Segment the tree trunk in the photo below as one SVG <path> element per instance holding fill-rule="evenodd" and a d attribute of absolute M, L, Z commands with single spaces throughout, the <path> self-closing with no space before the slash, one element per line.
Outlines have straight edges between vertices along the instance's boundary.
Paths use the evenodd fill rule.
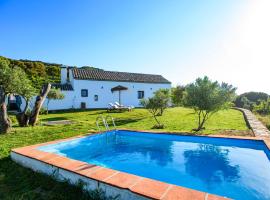
<path fill-rule="evenodd" d="M 154 118 L 158 125 L 160 125 L 160 123 L 155 115 L 153 115 Z"/>
<path fill-rule="evenodd" d="M 164 109 L 162 108 L 160 108 L 158 113 L 157 116 L 162 116 L 163 114 Z"/>
<path fill-rule="evenodd" d="M 200 129 L 204 129 L 204 125 L 208 118 L 208 114 L 209 114 L 208 112 L 204 113 L 203 111 L 199 111 L 198 116 L 199 120 L 198 118 L 198 125 L 197 129 L 194 129 L 194 131 L 197 131 L 195 132 L 202 130 Z"/>
<path fill-rule="evenodd" d="M 47 95 L 49 92 L 51 88 L 51 84 L 49 83 L 43 87 L 39 96 L 36 97 L 36 99 L 35 104 L 30 116 L 29 123 L 30 125 L 35 126 L 38 120 L 39 113 L 42 106 L 45 100 Z"/>
<path fill-rule="evenodd" d="M 3 90 L 0 87 L 0 133 L 6 133 L 10 131 L 11 127 L 11 122 L 8 117 L 7 111 L 7 107 L 5 101 L 6 96 Z"/>
<path fill-rule="evenodd" d="M 29 116 L 25 113 L 23 112 L 18 114 L 17 113 L 16 118 L 20 127 L 25 127 L 29 125 Z"/>
<path fill-rule="evenodd" d="M 24 110 L 16 115 L 16 118 L 20 127 L 25 127 L 29 125 L 29 115 L 26 114 L 27 111 L 29 106 L 29 100 L 28 100 L 24 98 L 25 102 L 26 102 L 26 106 L 25 106 Z"/>

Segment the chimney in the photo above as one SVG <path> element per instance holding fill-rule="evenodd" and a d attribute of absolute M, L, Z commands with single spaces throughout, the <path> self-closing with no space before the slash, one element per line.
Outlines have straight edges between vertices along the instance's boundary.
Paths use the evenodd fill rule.
<path fill-rule="evenodd" d="M 68 67 L 63 65 L 61 67 L 61 84 L 66 84 L 68 81 Z"/>

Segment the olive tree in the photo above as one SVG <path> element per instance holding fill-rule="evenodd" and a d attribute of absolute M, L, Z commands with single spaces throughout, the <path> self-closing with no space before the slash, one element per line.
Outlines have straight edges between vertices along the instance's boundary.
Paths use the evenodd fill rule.
<path fill-rule="evenodd" d="M 11 94 L 17 94 L 22 96 L 28 99 L 29 98 L 33 95 L 35 90 L 32 86 L 31 82 L 27 77 L 26 73 L 20 68 L 16 67 L 16 66 L 12 68 L 10 67 L 8 62 L 9 61 L 0 59 L 0 133 L 6 133 L 10 131 L 11 126 L 11 122 L 8 117 L 6 102 L 5 101 L 7 97 Z"/>
<path fill-rule="evenodd" d="M 50 101 L 53 100 L 59 100 L 64 99 L 65 95 L 62 93 L 60 89 L 52 88 L 51 89 L 48 94 L 47 97 L 47 113 L 48 115 L 49 105 Z"/>
<path fill-rule="evenodd" d="M 154 98 L 156 102 L 157 102 L 159 106 L 159 107 L 158 111 L 159 109 L 158 115 L 161 116 L 162 116 L 165 110 L 166 109 L 168 108 L 170 101 L 170 90 L 168 89 L 160 89 L 154 92 Z"/>
<path fill-rule="evenodd" d="M 169 94 L 169 90 L 165 89 L 162 89 L 155 92 L 153 97 L 146 99 L 142 99 L 141 101 L 141 105 L 145 108 L 151 113 L 157 124 L 152 127 L 160 129 L 164 128 L 164 125 L 160 123 L 159 119 L 158 121 L 158 116 L 161 116 L 166 108 L 169 106 L 169 99 L 170 101 Z"/>
<path fill-rule="evenodd" d="M 179 85 L 171 89 L 171 94 L 172 104 L 175 106 L 182 106 L 183 104 L 183 99 L 185 91 L 185 86 L 184 86 Z"/>
<path fill-rule="evenodd" d="M 214 113 L 222 109 L 228 108 L 235 95 L 236 88 L 231 85 L 224 83 L 219 84 L 217 81 L 213 82 L 206 76 L 203 78 L 198 78 L 195 82 L 190 84 L 186 86 L 186 91 L 184 99 L 184 104 L 185 106 L 193 108 L 198 117 L 198 127 L 193 130 L 198 131 L 204 128 L 205 123 L 212 115 Z"/>
<path fill-rule="evenodd" d="M 158 116 L 160 115 L 160 103 L 157 98 L 153 97 L 152 98 L 144 99 L 141 100 L 141 105 L 145 108 L 150 112 L 152 116 L 155 120 L 157 124 L 153 126 L 153 128 L 157 128 L 160 129 L 164 127 L 164 125 L 160 123 L 160 122 L 157 117 Z"/>

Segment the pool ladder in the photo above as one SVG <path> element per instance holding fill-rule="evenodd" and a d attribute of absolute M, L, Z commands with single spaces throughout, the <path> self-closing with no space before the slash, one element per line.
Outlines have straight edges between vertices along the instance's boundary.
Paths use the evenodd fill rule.
<path fill-rule="evenodd" d="M 101 122 L 102 120 L 104 126 L 106 130 L 110 130 L 110 128 L 108 124 L 108 119 L 112 119 L 111 120 L 115 131 L 116 127 L 115 122 L 113 117 L 110 115 L 106 115 L 108 116 L 104 117 L 101 115 L 99 115 L 96 119 L 96 125 L 99 131 L 101 130 L 99 123 L 101 119 Z"/>

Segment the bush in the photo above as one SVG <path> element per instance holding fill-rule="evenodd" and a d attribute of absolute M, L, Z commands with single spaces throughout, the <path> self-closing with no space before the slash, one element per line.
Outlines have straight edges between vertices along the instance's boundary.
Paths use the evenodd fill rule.
<path fill-rule="evenodd" d="M 254 109 L 253 110 L 258 113 L 261 114 L 265 115 L 270 114 L 270 98 L 268 98 L 268 99 L 264 101 L 265 100 L 261 100 L 259 104 L 254 106 Z"/>
<path fill-rule="evenodd" d="M 185 91 L 185 87 L 183 86 L 177 85 L 179 86 L 175 86 L 177 87 L 171 89 L 171 94 L 172 102 L 173 106 L 182 106 L 183 104 L 183 99 Z"/>
<path fill-rule="evenodd" d="M 42 115 L 47 114 L 47 109 L 46 109 L 42 107 L 40 110 L 39 114 Z"/>

